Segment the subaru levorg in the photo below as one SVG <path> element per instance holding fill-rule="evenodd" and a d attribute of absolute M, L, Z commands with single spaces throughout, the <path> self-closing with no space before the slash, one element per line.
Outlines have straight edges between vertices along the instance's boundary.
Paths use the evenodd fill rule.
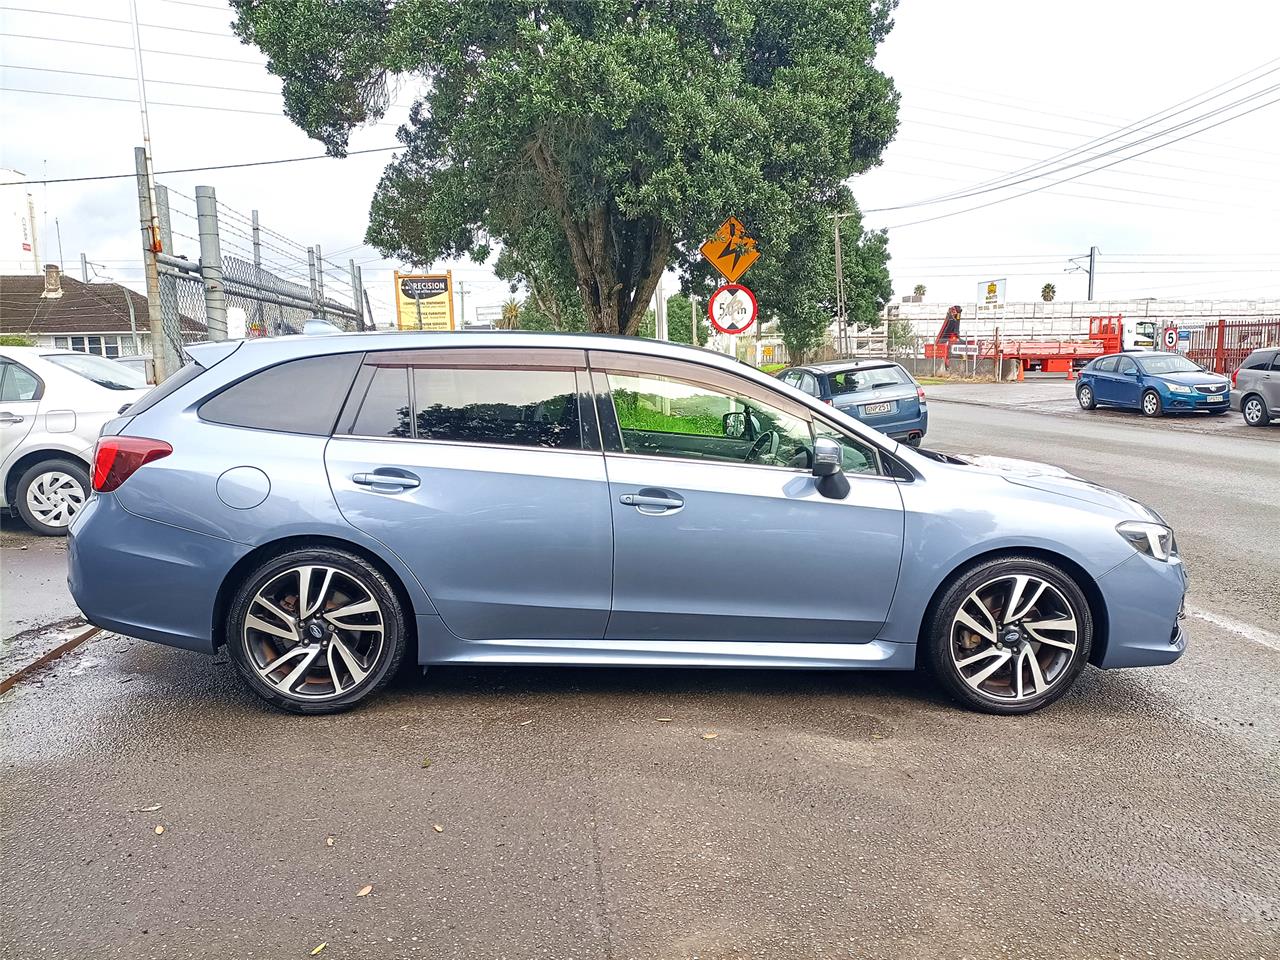
<path fill-rule="evenodd" d="M 300 337 L 189 346 L 191 363 L 105 426 L 95 453 L 92 496 L 71 527 L 68 584 L 91 622 L 125 634 L 212 654 L 222 645 L 253 691 L 279 707 L 303 713 L 333 712 L 362 701 L 383 687 L 406 656 L 421 664 L 534 663 L 780 668 L 929 669 L 948 693 L 970 707 L 1003 714 L 1028 712 L 1060 698 L 1089 663 L 1105 668 L 1168 664 L 1182 655 L 1185 578 L 1173 533 L 1156 513 L 1130 498 L 1040 464 L 943 455 L 902 445 L 796 389 L 716 353 L 644 340 L 581 335 L 392 333 Z"/>

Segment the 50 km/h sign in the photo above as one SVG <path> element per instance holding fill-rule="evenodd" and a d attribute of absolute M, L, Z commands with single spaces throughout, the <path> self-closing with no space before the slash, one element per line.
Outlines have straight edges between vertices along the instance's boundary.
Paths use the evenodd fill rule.
<path fill-rule="evenodd" d="M 753 325 L 757 317 L 758 307 L 755 297 L 749 289 L 740 284 L 730 283 L 715 290 L 708 301 L 708 312 L 711 323 L 720 332 L 734 335 L 743 333 Z"/>

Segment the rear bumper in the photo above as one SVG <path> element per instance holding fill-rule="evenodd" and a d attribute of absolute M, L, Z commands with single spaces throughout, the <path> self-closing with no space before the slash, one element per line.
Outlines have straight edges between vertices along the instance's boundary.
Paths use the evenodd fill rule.
<path fill-rule="evenodd" d="M 140 517 L 125 510 L 112 494 L 94 496 L 72 525 L 68 538 L 68 586 L 75 601 L 90 623 L 126 635 L 211 654 L 217 646 L 211 632 L 218 588 L 234 564 L 249 551 L 250 547 Z"/>
<path fill-rule="evenodd" d="M 920 411 L 919 415 L 908 419 L 886 420 L 872 420 L 857 418 L 865 425 L 883 433 L 895 440 L 917 440 L 927 435 L 928 425 L 928 413 L 926 408 Z"/>
<path fill-rule="evenodd" d="M 1103 668 L 1114 668 L 1165 665 L 1174 662 L 1185 652 L 1188 640 L 1181 617 L 1186 588 L 1186 575 L 1181 562 L 1164 563 L 1136 553 L 1097 580 L 1106 607 L 1108 623 L 1105 647 L 1096 663 Z"/>

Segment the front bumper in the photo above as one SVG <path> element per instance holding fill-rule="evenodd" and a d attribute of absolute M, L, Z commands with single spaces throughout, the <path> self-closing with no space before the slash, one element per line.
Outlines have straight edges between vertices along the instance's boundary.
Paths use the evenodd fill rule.
<path fill-rule="evenodd" d="M 68 537 L 68 586 L 73 598 L 90 623 L 126 635 L 211 654 L 217 645 L 211 631 L 218 589 L 229 571 L 250 547 L 140 517 L 124 509 L 112 493 L 93 496 L 72 525 Z"/>
<path fill-rule="evenodd" d="M 1103 668 L 1114 668 L 1165 665 L 1174 662 L 1185 652 L 1188 639 L 1183 627 L 1182 615 L 1187 583 L 1185 571 L 1180 560 L 1164 563 L 1136 553 L 1097 580 L 1107 612 L 1106 634 L 1101 652 L 1095 650 L 1094 663 Z"/>
<path fill-rule="evenodd" d="M 1228 393 L 1216 394 L 1205 394 L 1197 391 L 1189 394 L 1165 393 L 1163 399 L 1165 409 L 1171 411 L 1213 410 L 1230 409 L 1230 398 Z"/>

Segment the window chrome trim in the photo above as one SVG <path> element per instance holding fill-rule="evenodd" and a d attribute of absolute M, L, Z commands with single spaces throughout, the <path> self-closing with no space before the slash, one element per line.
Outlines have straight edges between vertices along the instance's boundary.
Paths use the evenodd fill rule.
<path fill-rule="evenodd" d="M 336 433 L 330 438 L 336 440 L 350 440 L 392 443 L 425 444 L 444 447 L 479 448 L 514 451 L 603 456 L 602 450 L 564 447 L 546 447 L 531 445 L 503 444 L 497 443 L 439 439 L 366 435 L 347 433 Z"/>
<path fill-rule="evenodd" d="M 762 469 L 801 476 L 813 476 L 811 469 L 779 466 L 768 464 L 735 462 L 727 460 L 683 457 L 650 454 L 605 452 L 606 459 L 625 459 L 648 463 L 669 461 L 679 463 L 721 466 L 735 468 Z M 851 473 L 843 473 L 849 479 L 858 478 L 872 480 L 882 480 L 897 481 L 898 478 L 883 474 Z"/>

